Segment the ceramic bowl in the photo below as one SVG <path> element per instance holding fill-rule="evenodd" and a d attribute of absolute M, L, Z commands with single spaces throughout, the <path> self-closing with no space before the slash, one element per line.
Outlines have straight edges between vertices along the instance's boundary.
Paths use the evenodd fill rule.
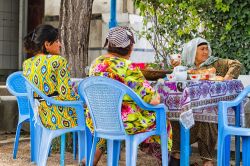
<path fill-rule="evenodd" d="M 175 77 L 174 74 L 166 74 L 167 77 L 169 81 L 175 81 Z"/>
<path fill-rule="evenodd" d="M 201 74 L 189 74 L 189 78 L 192 80 L 200 80 L 201 78 Z"/>

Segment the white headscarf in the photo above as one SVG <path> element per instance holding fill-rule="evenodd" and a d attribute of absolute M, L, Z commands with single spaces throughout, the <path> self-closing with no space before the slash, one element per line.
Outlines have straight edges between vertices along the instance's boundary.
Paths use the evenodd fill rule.
<path fill-rule="evenodd" d="M 188 42 L 189 43 L 184 44 L 183 50 L 182 53 L 182 59 L 185 64 L 185 65 L 190 66 L 195 66 L 195 61 L 197 46 L 202 43 L 207 43 L 209 53 L 208 54 L 208 60 L 211 56 L 212 52 L 210 45 L 208 41 L 202 38 L 198 37 L 199 38 L 195 38 Z"/>

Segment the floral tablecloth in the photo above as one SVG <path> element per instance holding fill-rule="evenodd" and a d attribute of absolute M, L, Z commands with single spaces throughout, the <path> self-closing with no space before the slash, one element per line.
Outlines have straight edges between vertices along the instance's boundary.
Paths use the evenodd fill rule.
<path fill-rule="evenodd" d="M 192 81 L 172 82 L 163 80 L 159 80 L 155 86 L 157 90 L 161 97 L 161 102 L 165 104 L 170 111 L 169 118 L 173 120 L 179 120 L 180 114 L 188 110 L 192 109 L 193 115 L 195 121 L 210 122 L 217 123 L 218 114 L 218 110 L 217 106 L 219 101 L 232 100 L 237 97 L 237 96 L 244 88 L 240 80 L 220 81 Z M 233 109 L 228 111 L 228 119 L 229 123 L 234 123 L 234 113 Z M 245 116 L 243 112 L 241 112 L 241 116 Z"/>

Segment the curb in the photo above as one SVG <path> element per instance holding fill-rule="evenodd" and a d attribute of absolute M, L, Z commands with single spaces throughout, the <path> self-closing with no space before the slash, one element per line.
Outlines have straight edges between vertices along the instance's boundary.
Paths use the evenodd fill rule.
<path fill-rule="evenodd" d="M 4 140 L 0 141 L 0 145 L 3 145 L 10 144 L 14 143 L 15 139 L 16 138 L 11 138 Z M 26 142 L 30 141 L 30 138 L 19 138 L 19 142 L 25 142 L 28 141 Z"/>

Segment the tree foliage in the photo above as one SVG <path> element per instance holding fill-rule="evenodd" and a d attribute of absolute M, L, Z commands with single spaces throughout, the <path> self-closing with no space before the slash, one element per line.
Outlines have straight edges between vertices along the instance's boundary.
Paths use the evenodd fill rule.
<path fill-rule="evenodd" d="M 140 35 L 146 38 L 152 45 L 156 52 L 156 61 L 160 61 L 165 58 L 170 54 L 180 52 L 181 47 L 184 43 L 193 38 L 198 36 L 206 38 L 211 44 L 213 52 L 213 55 L 224 58 L 237 59 L 242 62 L 245 67 L 246 71 L 250 71 L 250 18 L 250 1 L 240 0 L 183 0 L 136 0 L 135 3 L 136 7 L 140 10 L 140 15 L 144 17 L 143 22 L 144 28 Z"/>

